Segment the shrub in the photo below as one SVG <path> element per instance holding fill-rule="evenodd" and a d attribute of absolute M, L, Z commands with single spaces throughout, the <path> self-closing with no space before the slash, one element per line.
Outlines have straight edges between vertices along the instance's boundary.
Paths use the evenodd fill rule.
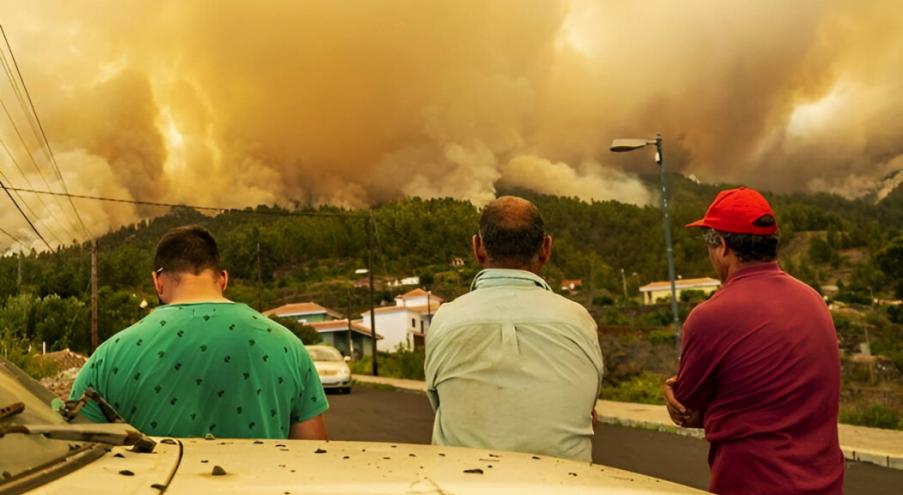
<path fill-rule="evenodd" d="M 708 296 L 704 291 L 698 290 L 682 290 L 679 296 L 679 301 L 687 303 L 698 303 L 706 300 Z"/>
<path fill-rule="evenodd" d="M 675 332 L 671 327 L 663 329 L 651 331 L 648 336 L 649 342 L 654 345 L 662 345 L 666 344 L 671 345 L 675 345 L 677 338 Z"/>
<path fill-rule="evenodd" d="M 321 336 L 313 327 L 303 324 L 293 318 L 270 317 L 275 321 L 289 330 L 306 345 L 312 345 L 319 344 L 322 340 Z"/>
<path fill-rule="evenodd" d="M 607 295 L 600 296 L 594 297 L 592 301 L 593 305 L 600 306 L 610 306 L 614 304 L 614 299 Z"/>
<path fill-rule="evenodd" d="M 903 429 L 903 418 L 899 412 L 893 409 L 883 405 L 875 404 L 862 409 L 845 409 L 841 411 L 840 418 L 841 422 L 856 425 L 888 429 Z"/>
<path fill-rule="evenodd" d="M 424 368 L 425 352 L 421 350 L 410 351 L 406 350 L 401 350 L 394 353 L 378 352 L 378 371 L 380 376 L 416 380 L 425 380 Z M 365 357 L 351 363 L 352 373 L 368 375 L 372 372 L 372 363 L 370 357 Z"/>
<path fill-rule="evenodd" d="M 621 382 L 616 385 L 607 385 L 603 387 L 601 398 L 607 400 L 642 403 L 649 404 L 664 404 L 663 391 L 663 387 L 666 377 L 662 374 L 646 371 L 633 377 L 629 380 Z"/>

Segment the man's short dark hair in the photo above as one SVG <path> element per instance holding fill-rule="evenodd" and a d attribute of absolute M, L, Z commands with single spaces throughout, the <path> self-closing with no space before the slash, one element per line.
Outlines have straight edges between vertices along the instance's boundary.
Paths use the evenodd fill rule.
<path fill-rule="evenodd" d="M 545 235 L 544 226 L 544 221 L 537 207 L 528 201 L 517 198 L 503 197 L 491 203 L 484 208 L 480 220 L 480 236 L 489 259 L 495 262 L 528 263 L 534 260 L 540 252 Z M 525 203 L 514 204 L 518 199 Z"/>
<path fill-rule="evenodd" d="M 207 269 L 211 269 L 216 277 L 221 272 L 220 259 L 217 244 L 211 233 L 199 225 L 190 225 L 175 228 L 167 232 L 161 239 L 157 245 L 154 260 L 154 270 L 158 273 L 166 273 L 173 276 L 183 273 L 190 273 L 196 276 Z"/>
<path fill-rule="evenodd" d="M 706 236 L 708 244 L 717 245 L 717 237 L 723 238 L 726 244 L 735 254 L 741 262 L 760 261 L 774 261 L 777 256 L 777 250 L 780 238 L 776 235 L 761 235 L 728 233 L 710 229 Z"/>

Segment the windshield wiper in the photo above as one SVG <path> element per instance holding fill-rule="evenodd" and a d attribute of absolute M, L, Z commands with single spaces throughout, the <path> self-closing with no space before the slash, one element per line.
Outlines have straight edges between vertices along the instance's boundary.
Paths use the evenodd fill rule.
<path fill-rule="evenodd" d="M 88 386 L 80 399 L 66 401 L 56 410 L 67 422 L 71 422 L 77 415 L 82 408 L 86 405 L 89 400 L 93 400 L 99 407 L 107 420 L 111 423 L 127 423 L 109 403 L 98 393 L 92 388 Z"/>
<path fill-rule="evenodd" d="M 77 425 L 37 424 L 20 425 L 16 424 L 0 425 L 0 438 L 9 434 L 38 435 L 51 439 L 84 442 L 91 442 L 119 446 L 133 446 L 133 452 L 148 453 L 153 451 L 156 444 L 154 440 L 126 423 L 108 423 L 106 424 L 81 424 Z"/>
<path fill-rule="evenodd" d="M 0 408 L 0 420 L 19 414 L 25 410 L 25 404 L 21 402 L 16 402 Z"/>

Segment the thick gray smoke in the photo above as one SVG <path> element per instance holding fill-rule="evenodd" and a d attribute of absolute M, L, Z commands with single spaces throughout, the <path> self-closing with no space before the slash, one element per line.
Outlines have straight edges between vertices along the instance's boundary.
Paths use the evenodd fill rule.
<path fill-rule="evenodd" d="M 593 200 L 613 199 L 643 205 L 655 199 L 632 174 L 651 166 L 650 154 L 612 155 L 606 150 L 612 138 L 665 134 L 669 167 L 712 181 L 732 181 L 780 191 L 830 191 L 855 197 L 903 164 L 903 124 L 897 116 L 903 108 L 903 9 L 897 1 L 666 1 L 629 2 L 582 0 L 419 1 L 185 2 L 176 0 L 35 2 L 0 0 L 0 15 L 43 120 L 68 186 L 73 192 L 227 206 L 304 202 L 361 206 L 406 195 L 460 197 L 482 204 L 493 197 L 497 183 Z M 77 201 L 93 235 L 156 212 L 126 206 Z M 38 226 L 60 230 L 49 214 L 66 215 L 65 205 L 51 200 L 46 207 L 23 194 L 42 216 Z M 31 242 L 32 238 L 13 208 L 2 208 L 0 226 Z M 16 186 L 25 182 L 0 152 L 0 167 Z M 0 137 L 15 146 L 11 127 L 0 119 Z M 0 85 L 3 101 L 15 103 L 10 87 Z M 25 170 L 38 185 L 37 171 Z"/>

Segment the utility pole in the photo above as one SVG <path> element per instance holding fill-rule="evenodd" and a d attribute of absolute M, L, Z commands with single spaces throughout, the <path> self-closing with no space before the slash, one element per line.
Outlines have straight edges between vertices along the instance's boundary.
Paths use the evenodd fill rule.
<path fill-rule="evenodd" d="M 91 247 L 91 348 L 92 354 L 99 344 L 98 319 L 98 299 L 97 276 L 97 245 L 96 240 L 92 240 Z"/>
<path fill-rule="evenodd" d="M 354 357 L 354 352 L 352 331 L 351 308 L 351 289 L 350 285 L 347 289 L 346 305 L 346 317 L 348 328 L 347 336 L 348 340 L 348 355 L 353 361 Z"/>
<path fill-rule="evenodd" d="M 624 268 L 621 268 L 620 271 L 622 280 L 623 292 L 625 300 L 628 298 L 627 282 Z"/>
<path fill-rule="evenodd" d="M 377 336 L 375 320 L 375 304 L 374 287 L 373 264 L 373 240 L 375 227 L 372 209 L 369 212 L 369 217 L 367 227 L 368 249 L 367 265 L 369 280 L 370 317 L 372 361 L 372 376 L 378 376 Z"/>
<path fill-rule="evenodd" d="M 678 311 L 676 289 L 674 258 L 674 252 L 671 231 L 668 203 L 667 189 L 665 176 L 662 138 L 660 134 L 657 134 L 655 142 L 656 148 L 656 160 L 659 170 L 661 189 L 661 201 L 663 213 L 663 220 L 665 235 L 666 249 L 671 295 L 671 304 L 673 324 L 676 340 L 676 346 L 679 357 L 681 350 L 681 324 Z"/>
<path fill-rule="evenodd" d="M 256 245 L 256 251 L 257 273 L 257 311 L 263 311 L 262 306 L 261 297 L 262 285 L 261 264 L 260 249 L 260 245 L 259 240 Z"/>

